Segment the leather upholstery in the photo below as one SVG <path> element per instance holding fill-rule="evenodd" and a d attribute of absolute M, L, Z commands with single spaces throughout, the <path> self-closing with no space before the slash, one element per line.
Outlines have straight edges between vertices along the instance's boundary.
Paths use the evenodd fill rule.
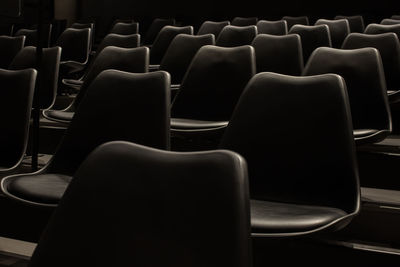
<path fill-rule="evenodd" d="M 251 267 L 251 249 L 249 204 L 246 167 L 243 159 L 238 154 L 228 151 L 215 151 L 184 153 L 162 151 L 124 142 L 114 142 L 102 146 L 94 151 L 84 162 L 77 172 L 45 230 L 31 259 L 30 267 L 73 266 L 78 262 L 83 266 L 134 266 L 171 267 L 182 266 L 201 267 L 205 266 L 214 267 L 226 266 L 237 267 Z"/>
<path fill-rule="evenodd" d="M 232 47 L 246 45 L 250 45 L 257 34 L 257 28 L 255 25 L 247 26 L 238 26 L 228 25 L 223 28 L 218 37 L 216 41 L 216 45 L 218 46 L 225 47 Z"/>
<path fill-rule="evenodd" d="M 67 28 L 58 38 L 56 42 L 56 46 L 60 46 L 62 49 L 61 61 L 73 61 L 82 63 L 86 63 L 88 59 L 90 49 L 90 45 L 91 41 L 90 38 L 91 30 L 88 28 L 81 29 Z"/>
<path fill-rule="evenodd" d="M 287 22 L 284 20 L 271 21 L 263 20 L 259 20 L 256 25 L 257 26 L 258 34 L 262 34 L 281 35 L 286 35 L 288 32 Z"/>
<path fill-rule="evenodd" d="M 365 29 L 365 25 L 363 17 L 361 15 L 347 16 L 339 15 L 334 18 L 335 19 L 347 19 L 349 23 L 350 31 L 352 33 L 354 32 L 363 33 Z"/>
<path fill-rule="evenodd" d="M 119 22 L 115 24 L 110 31 L 110 33 L 118 34 L 123 35 L 127 35 L 138 34 L 139 32 L 139 23 L 137 22 L 126 23 L 122 22 Z"/>
<path fill-rule="evenodd" d="M 304 66 L 303 61 L 302 49 L 300 35 L 294 34 L 280 36 L 264 34 L 258 34 L 252 42 L 252 46 L 254 47 L 256 56 L 257 72 L 274 72 L 284 74 L 297 76 L 301 75 Z"/>
<path fill-rule="evenodd" d="M 232 20 L 231 25 L 238 26 L 245 26 L 256 25 L 258 21 L 258 18 L 256 17 L 234 17 Z"/>
<path fill-rule="evenodd" d="M 386 25 L 384 25 L 372 23 L 368 25 L 365 30 L 364 33 L 369 34 L 378 34 L 390 32 L 394 32 L 400 40 L 400 24 Z"/>
<path fill-rule="evenodd" d="M 145 34 L 143 40 L 143 44 L 147 45 L 151 45 L 152 44 L 163 27 L 169 25 L 174 26 L 175 24 L 175 19 L 171 18 L 167 19 L 159 18 L 155 18 L 152 22 Z"/>
<path fill-rule="evenodd" d="M 328 19 L 320 19 L 316 21 L 315 25 L 319 25 L 324 24 L 328 25 L 332 43 L 332 47 L 337 48 L 341 48 L 342 45 L 344 40 L 350 32 L 350 28 L 348 20 L 346 19 L 326 20 Z"/>
<path fill-rule="evenodd" d="M 230 21 L 206 21 L 202 23 L 196 35 L 211 34 L 209 33 L 214 34 L 215 38 L 217 39 L 221 31 L 225 26 L 230 25 Z"/>
<path fill-rule="evenodd" d="M 400 20 L 396 19 L 395 19 L 385 18 L 387 19 L 383 19 L 380 23 L 380 24 L 385 25 L 391 25 L 400 24 Z"/>
<path fill-rule="evenodd" d="M 24 36 L 15 37 L 5 36 L 0 36 L 0 68 L 7 69 L 15 56 L 24 46 L 25 41 L 26 37 Z"/>
<path fill-rule="evenodd" d="M 287 23 L 288 30 L 289 30 L 293 27 L 292 26 L 297 24 L 304 25 L 309 25 L 309 20 L 307 16 L 284 16 L 283 15 L 282 20 L 285 20 Z"/>
<path fill-rule="evenodd" d="M 388 103 L 387 92 L 382 61 L 377 49 L 369 47 L 349 50 L 322 47 L 315 50 L 304 69 L 303 75 L 313 75 L 327 73 L 335 73 L 342 76 L 345 79 L 348 91 L 354 129 L 358 130 L 365 129 L 373 129 L 381 131 L 379 140 L 383 140 L 391 131 L 391 116 Z M 355 140 L 359 143 L 377 142 L 376 137 L 370 140 L 367 137 Z"/>

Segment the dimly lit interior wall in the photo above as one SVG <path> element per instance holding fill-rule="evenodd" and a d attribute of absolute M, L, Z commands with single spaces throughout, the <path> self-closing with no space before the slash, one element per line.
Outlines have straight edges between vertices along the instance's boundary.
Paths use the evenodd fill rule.
<path fill-rule="evenodd" d="M 69 25 L 74 22 L 77 18 L 77 0 L 54 0 L 54 18 L 57 20 L 67 20 L 67 25 Z"/>

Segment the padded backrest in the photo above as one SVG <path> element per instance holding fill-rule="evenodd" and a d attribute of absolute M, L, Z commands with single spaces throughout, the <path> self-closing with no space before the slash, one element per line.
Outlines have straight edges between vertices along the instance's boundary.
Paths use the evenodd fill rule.
<path fill-rule="evenodd" d="M 334 73 L 342 76 L 346 81 L 349 97 L 354 129 L 391 129 L 391 117 L 388 102 L 386 85 L 382 61 L 379 53 L 377 49 L 369 47 L 349 50 L 322 47 L 315 50 L 304 69 L 303 75 L 312 75 L 328 73 Z"/>
<path fill-rule="evenodd" d="M 380 23 L 380 24 L 385 25 L 391 25 L 400 24 L 400 20 L 398 19 L 393 19 L 385 18 L 387 19 L 383 19 Z"/>
<path fill-rule="evenodd" d="M 369 34 L 379 34 L 383 33 L 392 32 L 396 34 L 400 41 L 400 24 L 387 25 L 377 24 L 372 23 L 367 26 L 364 32 L 364 33 Z"/>
<path fill-rule="evenodd" d="M 255 25 L 247 26 L 238 26 L 228 25 L 223 28 L 218 37 L 216 41 L 216 45 L 218 46 L 225 47 L 232 47 L 246 45 L 250 45 L 257 34 L 257 28 Z"/>
<path fill-rule="evenodd" d="M 182 33 L 184 34 L 188 34 L 193 35 L 193 27 L 191 26 L 185 26 L 181 27 L 173 26 L 165 26 L 159 33 L 154 41 L 152 48 L 151 46 L 150 55 L 150 64 L 160 64 L 161 61 L 172 40 L 173 40 L 175 36 Z"/>
<path fill-rule="evenodd" d="M 193 58 L 197 52 L 202 46 L 207 45 L 215 45 L 215 38 L 213 34 L 197 35 L 179 34 L 173 39 L 168 48 L 160 64 L 160 70 L 163 70 L 169 72 L 171 76 L 171 84 L 180 84 Z"/>
<path fill-rule="evenodd" d="M 231 48 L 212 46 L 207 45 L 202 47 L 196 54 L 191 63 L 172 105 L 172 116 L 178 118 L 184 118 L 215 121 L 225 121 L 229 119 L 236 104 L 243 90 L 250 79 L 255 73 L 256 69 L 254 48 L 250 46 L 243 46 Z"/>
<path fill-rule="evenodd" d="M 115 24 L 114 25 L 110 31 L 110 33 L 112 33 L 124 35 L 138 34 L 139 32 L 139 23 L 137 22 L 126 23 L 122 22 L 119 22 Z"/>
<path fill-rule="evenodd" d="M 242 95 L 221 141 L 220 148 L 228 149 L 239 153 L 245 158 L 248 164 L 251 198 L 290 203 L 315 205 L 336 207 L 352 213 L 358 206 L 359 200 L 359 190 L 358 177 L 350 111 L 345 82 L 339 75 L 329 74 L 306 77 L 290 76 L 267 72 L 258 74 L 251 79 Z"/>
<path fill-rule="evenodd" d="M 305 25 L 309 25 L 309 20 L 307 16 L 284 16 L 283 15 L 282 20 L 285 20 L 287 23 L 288 30 L 290 30 L 292 26 L 296 24 Z"/>
<path fill-rule="evenodd" d="M 372 47 L 376 48 L 379 52 L 382 59 L 387 87 L 388 90 L 400 90 L 400 43 L 395 33 L 386 33 L 373 35 L 367 34 L 355 33 L 351 33 L 345 40 L 342 47 L 344 49 L 353 49 L 367 47 Z"/>
<path fill-rule="evenodd" d="M 338 19 L 347 19 L 349 23 L 350 31 L 352 33 L 354 32 L 363 33 L 365 29 L 365 25 L 363 17 L 361 15 L 347 16 L 338 15 L 337 17 L 336 15 L 334 19 L 340 20 Z"/>
<path fill-rule="evenodd" d="M 24 43 L 26 38 L 25 36 L 12 37 L 8 36 L 0 36 L 0 68 L 4 68 L 4 69 L 8 68 L 13 59 L 18 52 L 24 47 Z"/>
<path fill-rule="evenodd" d="M 328 25 L 332 43 L 332 47 L 336 48 L 340 48 L 341 47 L 344 40 L 350 32 L 350 28 L 349 23 L 346 19 L 330 20 L 324 19 L 320 19 L 316 21 L 315 25 L 321 25 L 325 24 Z"/>
<path fill-rule="evenodd" d="M 171 25 L 171 26 L 175 25 L 175 19 L 171 18 L 169 19 L 155 18 L 152 22 L 145 34 L 143 41 L 144 44 L 153 44 L 154 41 L 161 30 L 164 26 Z"/>
<path fill-rule="evenodd" d="M 1 116 L 0 147 L 0 168 L 10 168 L 19 163 L 24 156 L 28 140 L 28 131 L 29 127 L 31 110 L 36 78 L 36 70 L 32 69 L 16 70 L 8 70 L 0 69 L 0 82 L 1 86 L 0 95 L 0 112 Z"/>
<path fill-rule="evenodd" d="M 256 17 L 234 17 L 231 24 L 235 26 L 245 26 L 256 25 L 258 20 L 258 18 Z"/>
<path fill-rule="evenodd" d="M 15 34 L 15 36 L 26 36 L 25 45 L 26 46 L 37 46 L 38 36 L 38 30 L 36 29 L 19 29 Z M 52 26 L 52 24 L 44 24 L 42 30 L 42 47 L 49 47 L 51 38 Z"/>
<path fill-rule="evenodd" d="M 251 45 L 254 47 L 256 55 L 257 72 L 273 72 L 290 75 L 301 75 L 304 66 L 303 61 L 302 49 L 300 36 L 296 34 L 285 35 L 281 36 L 264 34 L 258 34 Z"/>
<path fill-rule="evenodd" d="M 91 38 L 90 40 L 91 32 L 90 28 L 77 29 L 71 28 L 67 28 L 59 37 L 56 42 L 56 46 L 60 46 L 62 48 L 62 52 L 61 61 L 74 61 L 78 62 L 85 63 L 88 59 L 90 48 Z"/>
<path fill-rule="evenodd" d="M 42 60 L 41 71 L 45 74 L 41 76 L 41 86 L 36 86 L 35 93 L 35 97 L 34 99 L 39 101 L 37 106 L 41 109 L 46 109 L 53 105 L 55 100 L 56 96 L 58 81 L 60 60 L 62 51 L 60 47 L 53 47 L 51 48 L 44 48 L 42 52 Z M 19 70 L 29 68 L 33 68 L 37 69 L 36 54 L 36 48 L 32 46 L 29 46 L 22 49 L 14 58 L 9 67 L 9 69 L 14 70 Z"/>
<path fill-rule="evenodd" d="M 105 47 L 109 46 L 113 46 L 127 48 L 134 48 L 140 46 L 140 35 L 138 34 L 125 35 L 110 33 L 105 36 L 98 46 L 96 52 L 96 54 L 100 53 Z"/>
<path fill-rule="evenodd" d="M 49 166 L 49 171 L 62 174 L 73 175 L 79 166 L 89 153 L 99 145 L 109 141 L 124 140 L 162 149 L 169 149 L 170 105 L 170 81 L 169 74 L 161 71 L 149 73 L 131 73 L 114 70 L 106 70 L 99 74 L 89 87 L 78 108 Z"/>
<path fill-rule="evenodd" d="M 271 21 L 263 20 L 258 20 L 256 27 L 257 25 L 258 34 L 263 34 L 282 35 L 286 35 L 288 32 L 287 22 L 284 20 Z"/>
<path fill-rule="evenodd" d="M 303 58 L 304 64 L 306 63 L 311 54 L 316 48 L 321 47 L 332 47 L 332 45 L 329 28 L 327 25 L 322 25 L 310 26 L 297 24 L 290 29 L 289 34 L 298 34 L 301 38 L 303 54 Z"/>
<path fill-rule="evenodd" d="M 188 266 L 193 267 L 216 266 L 251 267 L 250 223 L 249 200 L 246 163 L 243 158 L 234 152 L 224 150 L 184 153 L 163 151 L 125 142 L 110 142 L 96 149 L 84 162 L 75 175 L 42 236 L 31 260 L 29 267 L 72 266 L 78 262 L 83 266 L 140 266 L 165 267 Z"/>
<path fill-rule="evenodd" d="M 228 25 L 230 25 L 230 21 L 206 21 L 202 23 L 196 35 L 211 34 L 209 33 L 214 34 L 215 38 L 218 38 L 219 34 L 224 27 Z"/>

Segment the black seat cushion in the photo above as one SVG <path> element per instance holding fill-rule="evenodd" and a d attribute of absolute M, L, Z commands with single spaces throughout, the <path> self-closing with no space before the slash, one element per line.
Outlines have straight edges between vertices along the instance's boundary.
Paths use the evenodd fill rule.
<path fill-rule="evenodd" d="M 340 209 L 322 206 L 308 205 L 302 205 L 286 203 L 264 201 L 258 200 L 251 200 L 251 224 L 253 233 L 261 232 L 276 233 L 285 233 L 310 231 L 325 226 L 346 215 L 346 212 Z"/>

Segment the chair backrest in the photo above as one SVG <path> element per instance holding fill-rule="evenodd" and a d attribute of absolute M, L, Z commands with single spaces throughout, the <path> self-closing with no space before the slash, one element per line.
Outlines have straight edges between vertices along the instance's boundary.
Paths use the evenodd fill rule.
<path fill-rule="evenodd" d="M 364 33 L 369 34 L 379 34 L 383 33 L 392 32 L 396 34 L 400 41 L 400 24 L 386 25 L 372 23 L 367 26 L 364 32 Z"/>
<path fill-rule="evenodd" d="M 6 23 L 2 22 L 4 23 L 0 23 L 0 36 L 3 35 L 12 36 L 14 27 L 14 24 L 10 23 Z"/>
<path fill-rule="evenodd" d="M 391 25 L 400 24 L 400 20 L 399 19 L 395 19 L 385 18 L 387 19 L 383 19 L 380 23 L 380 24 L 385 25 Z"/>
<path fill-rule="evenodd" d="M 327 25 L 320 25 L 312 26 L 296 24 L 289 30 L 289 34 L 298 34 L 301 38 L 302 47 L 303 53 L 303 60 L 305 64 L 314 50 L 319 47 L 332 47 L 332 45 L 329 28 Z"/>
<path fill-rule="evenodd" d="M 124 35 L 138 34 L 139 32 L 139 23 L 137 22 L 126 23 L 122 22 L 119 22 L 115 24 L 114 25 L 110 31 L 110 33 L 112 33 Z"/>
<path fill-rule="evenodd" d="M 258 34 L 263 34 L 282 35 L 286 35 L 288 32 L 287 22 L 284 20 L 271 21 L 263 20 L 259 20 L 256 25 L 257 26 Z"/>
<path fill-rule="evenodd" d="M 143 44 L 147 44 L 148 45 L 152 44 L 163 27 L 169 25 L 174 26 L 175 24 L 175 19 L 171 18 L 167 19 L 157 18 L 155 18 L 152 22 L 147 31 L 143 39 Z"/>
<path fill-rule="evenodd" d="M 209 33 L 214 34 L 215 38 L 217 39 L 221 31 L 225 26 L 230 25 L 230 21 L 204 21 L 201 25 L 196 35 L 211 34 Z"/>
<path fill-rule="evenodd" d="M 302 52 L 301 39 L 298 34 L 292 34 L 280 36 L 265 34 L 258 34 L 252 44 L 255 50 L 256 58 L 257 72 L 274 72 L 289 75 L 301 75 L 304 65 Z"/>
<path fill-rule="evenodd" d="M 24 29 L 19 29 L 15 34 L 14 36 L 26 36 L 25 45 L 26 46 L 37 46 L 38 44 L 38 30 L 36 29 L 26 29 L 22 28 Z M 42 47 L 46 48 L 50 46 L 51 35 L 52 31 L 52 24 L 44 24 L 42 30 L 43 31 L 42 36 L 43 34 L 42 41 Z"/>
<path fill-rule="evenodd" d="M 172 105 L 172 117 L 216 121 L 225 121 L 229 119 L 236 104 L 241 94 L 247 83 L 256 71 L 254 47 L 248 46 L 243 46 L 230 48 L 206 45 L 200 48 L 191 63 Z"/>
<path fill-rule="evenodd" d="M 268 72 L 258 74 L 252 78 L 242 95 L 221 141 L 220 148 L 227 149 L 237 152 L 245 158 L 248 164 L 251 198 L 279 202 L 336 207 L 349 212 L 355 211 L 359 206 L 359 186 L 351 118 L 345 82 L 339 75 L 329 74 L 306 77 L 296 76 L 289 76 Z"/>
<path fill-rule="evenodd" d="M 82 23 L 76 22 L 69 27 L 71 28 L 78 29 L 82 29 L 89 28 L 90 30 L 90 46 L 89 48 L 91 52 L 91 50 L 95 40 L 95 23 L 93 22 L 86 22 Z"/>
<path fill-rule="evenodd" d="M 44 74 L 41 78 L 41 85 L 36 86 L 34 99 L 36 99 L 39 101 L 37 106 L 41 109 L 47 109 L 53 105 L 56 97 L 58 81 L 60 60 L 62 51 L 60 47 L 53 47 L 51 48 L 44 48 L 42 52 L 42 61 L 41 70 Z M 37 69 L 36 52 L 36 48 L 32 46 L 29 46 L 22 49 L 14 58 L 9 67 L 9 69 L 14 70 L 19 70 L 28 68 L 32 68 Z"/>
<path fill-rule="evenodd" d="M 113 46 L 127 48 L 132 48 L 139 47 L 140 45 L 140 34 L 123 35 L 111 33 L 105 36 L 98 46 L 96 52 L 96 54 L 100 53 L 105 47 L 109 46 Z"/>
<path fill-rule="evenodd" d="M 321 25 L 325 24 L 328 25 L 332 43 L 332 47 L 336 48 L 340 48 L 341 47 L 344 40 L 350 32 L 350 28 L 348 20 L 346 19 L 329 20 L 325 19 L 318 19 L 315 24 L 316 25 Z"/>
<path fill-rule="evenodd" d="M 328 73 L 334 73 L 340 75 L 345 79 L 349 96 L 352 117 L 354 129 L 391 129 L 391 116 L 388 103 L 386 85 L 382 61 L 377 49 L 370 47 L 350 50 L 322 47 L 315 50 L 306 64 L 303 75 L 312 75 Z"/>
<path fill-rule="evenodd" d="M 91 151 L 101 144 L 110 141 L 120 140 L 133 142 L 162 149 L 169 149 L 170 105 L 170 81 L 168 73 L 161 71 L 149 73 L 131 73 L 114 70 L 106 70 L 99 74 L 87 90 L 53 158 L 48 167 L 48 171 L 62 174 L 73 175 L 79 166 Z"/>
<path fill-rule="evenodd" d="M 258 18 L 256 17 L 234 17 L 232 20 L 231 25 L 238 26 L 245 26 L 256 25 L 258 21 Z"/>
<path fill-rule="evenodd" d="M 83 266 L 148 266 L 159 267 L 185 266 L 196 267 L 211 266 L 251 267 L 250 213 L 246 164 L 242 157 L 231 151 L 221 150 L 185 153 L 162 151 L 126 142 L 111 142 L 98 147 L 84 162 L 75 175 L 50 221 L 47 226 L 30 261 L 30 267 L 71 266 L 78 262 Z"/>
<path fill-rule="evenodd" d="M 161 30 L 154 41 L 152 48 L 151 46 L 150 55 L 150 64 L 160 64 L 161 61 L 171 42 L 174 38 L 177 35 L 182 33 L 184 34 L 188 34 L 193 35 L 193 27 L 191 26 L 185 26 L 181 27 L 175 26 L 166 26 L 161 29 Z"/>
<path fill-rule="evenodd" d="M 284 16 L 283 15 L 282 20 L 285 20 L 287 23 L 288 30 L 290 30 L 292 26 L 296 24 L 305 25 L 309 25 L 309 21 L 308 16 Z"/>
<path fill-rule="evenodd" d="M 62 49 L 61 61 L 74 61 L 82 63 L 86 63 L 89 55 L 91 43 L 91 32 L 90 28 L 77 29 L 71 28 L 67 28 L 59 37 L 56 42 L 56 46 L 60 46 Z"/>
<path fill-rule="evenodd" d="M 257 28 L 255 25 L 245 26 L 238 26 L 228 25 L 223 28 L 218 37 L 216 41 L 216 45 L 218 46 L 225 47 L 232 47 L 246 45 L 250 45 L 257 34 Z"/>
<path fill-rule="evenodd" d="M 2 125 L 0 133 L 0 152 L 0 168 L 10 168 L 17 165 L 21 162 L 26 150 L 28 139 L 28 132 L 30 121 L 31 110 L 35 85 L 36 79 L 36 70 L 32 69 L 16 70 L 8 70 L 0 69 L 0 82 L 1 86 L 0 95 L 0 110 Z"/>
<path fill-rule="evenodd" d="M 365 29 L 365 25 L 363 17 L 360 15 L 346 16 L 340 15 L 338 15 L 333 18 L 338 20 L 341 19 L 347 19 L 349 23 L 350 31 L 352 33 L 354 32 L 363 33 Z"/>
<path fill-rule="evenodd" d="M 26 38 L 25 36 L 12 37 L 8 36 L 0 36 L 0 68 L 4 68 L 4 69 L 8 68 L 13 59 L 18 52 L 24 47 L 24 43 Z"/>
<path fill-rule="evenodd" d="M 352 33 L 345 40 L 342 47 L 344 49 L 354 49 L 366 47 L 372 47 L 376 48 L 379 52 L 382 59 L 387 87 L 388 90 L 400 90 L 400 43 L 395 33 L 372 34 Z"/>
<path fill-rule="evenodd" d="M 180 84 L 193 58 L 197 52 L 202 46 L 207 45 L 215 45 L 215 38 L 213 34 L 196 35 L 180 34 L 173 39 L 168 48 L 160 64 L 160 70 L 163 70 L 169 72 L 171 76 L 171 84 Z"/>

